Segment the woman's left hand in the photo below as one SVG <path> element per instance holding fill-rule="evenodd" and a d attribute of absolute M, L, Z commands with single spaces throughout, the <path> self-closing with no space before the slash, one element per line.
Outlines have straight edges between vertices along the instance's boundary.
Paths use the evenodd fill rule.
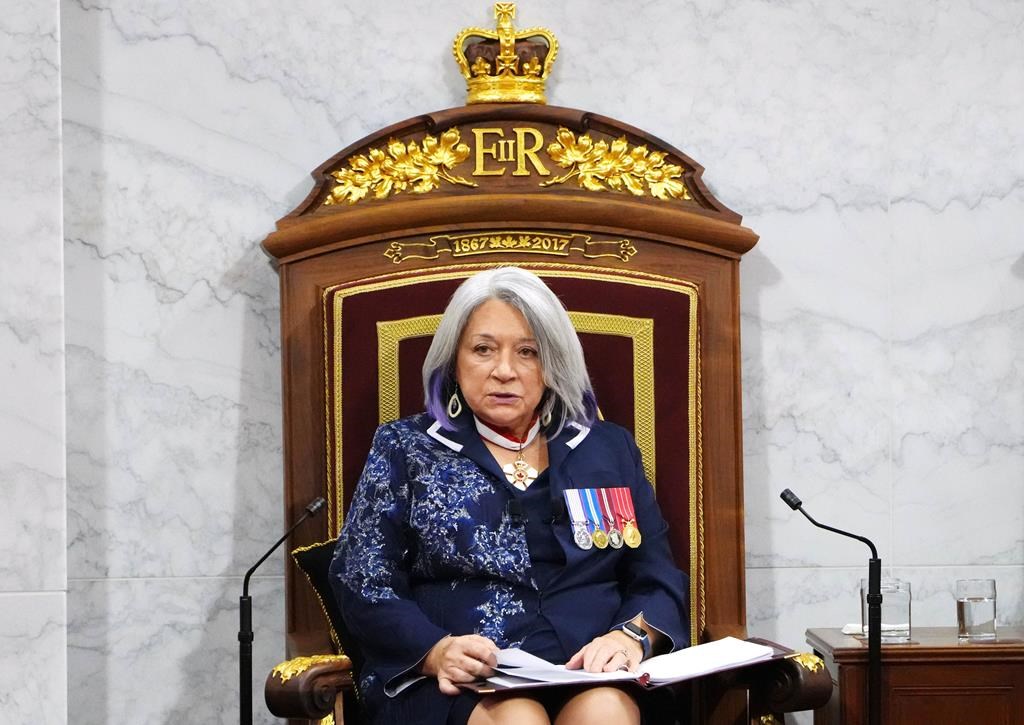
<path fill-rule="evenodd" d="M 595 638 L 573 655 L 565 665 L 566 669 L 583 669 L 588 672 L 609 672 L 621 669 L 634 670 L 639 664 L 643 656 L 643 648 L 640 643 L 621 632 L 613 631 Z"/>

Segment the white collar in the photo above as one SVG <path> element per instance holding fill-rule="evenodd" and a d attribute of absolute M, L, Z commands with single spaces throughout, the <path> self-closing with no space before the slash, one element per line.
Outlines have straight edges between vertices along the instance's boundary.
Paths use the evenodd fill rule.
<path fill-rule="evenodd" d="M 591 430 L 590 428 L 571 421 L 568 426 L 577 428 L 580 432 L 570 440 L 566 441 L 565 445 L 571 449 L 575 449 L 587 436 Z"/>
<path fill-rule="evenodd" d="M 488 441 L 505 449 L 513 451 L 520 451 L 528 447 L 534 440 L 538 434 L 540 429 L 540 419 L 536 419 L 528 432 L 525 441 L 520 441 L 512 440 L 491 428 L 481 421 L 474 415 L 473 417 L 476 428 L 481 437 Z"/>
<path fill-rule="evenodd" d="M 463 445 L 441 434 L 441 426 L 440 422 L 436 421 L 427 429 L 427 434 L 447 447 L 456 452 L 461 452 L 463 448 Z"/>

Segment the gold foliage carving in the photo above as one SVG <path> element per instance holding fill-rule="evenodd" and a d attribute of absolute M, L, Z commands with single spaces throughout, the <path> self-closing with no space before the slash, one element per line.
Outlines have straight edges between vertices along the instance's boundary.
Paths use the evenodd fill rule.
<path fill-rule="evenodd" d="M 591 191 L 624 190 L 636 196 L 645 196 L 648 192 L 657 199 L 692 199 L 682 179 L 683 167 L 665 162 L 666 154 L 659 151 L 649 151 L 645 144 L 630 148 L 624 135 L 610 143 L 604 140 L 594 142 L 589 134 L 582 134 L 578 137 L 569 129 L 562 127 L 557 131 L 557 140 L 547 146 L 546 152 L 558 166 L 568 169 L 568 173 L 542 183 L 544 187 L 563 183 L 576 176 L 580 186 Z"/>
<path fill-rule="evenodd" d="M 469 146 L 461 142 L 458 129 L 452 128 L 441 134 L 440 139 L 427 134 L 419 144 L 414 140 L 407 144 L 392 137 L 384 148 L 372 148 L 364 155 L 353 156 L 348 161 L 349 167 L 330 173 L 336 182 L 323 205 L 353 204 L 371 195 L 379 200 L 406 190 L 412 193 L 426 193 L 439 187 L 442 181 L 472 187 L 478 184 L 448 172 L 470 156 Z"/>
<path fill-rule="evenodd" d="M 294 677 L 303 673 L 315 665 L 324 664 L 336 664 L 343 668 L 351 668 L 351 659 L 345 655 L 314 655 L 312 656 L 297 657 L 279 664 L 272 670 L 272 674 L 278 677 L 284 683 Z"/>
<path fill-rule="evenodd" d="M 824 663 L 821 658 L 811 653 L 796 653 L 787 657 L 793 660 L 799 665 L 806 670 L 813 673 L 818 671 L 824 668 Z"/>

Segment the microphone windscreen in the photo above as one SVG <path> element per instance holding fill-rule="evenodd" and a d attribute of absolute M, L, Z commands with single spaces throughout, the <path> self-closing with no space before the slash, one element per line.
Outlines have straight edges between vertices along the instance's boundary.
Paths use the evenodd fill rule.
<path fill-rule="evenodd" d="M 315 515 L 319 513 L 323 508 L 325 504 L 325 500 L 323 497 L 319 497 L 306 506 L 306 511 L 311 515 Z"/>
<path fill-rule="evenodd" d="M 506 513 L 508 520 L 517 525 L 526 523 L 526 520 L 521 503 L 518 499 L 513 498 L 509 500 L 506 509 Z"/>
<path fill-rule="evenodd" d="M 802 502 L 791 490 L 787 488 L 780 495 L 781 498 L 791 509 L 796 510 L 802 506 Z"/>

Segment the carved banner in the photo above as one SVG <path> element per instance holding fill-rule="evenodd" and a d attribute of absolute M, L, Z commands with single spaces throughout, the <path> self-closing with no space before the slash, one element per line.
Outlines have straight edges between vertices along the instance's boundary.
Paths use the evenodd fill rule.
<path fill-rule="evenodd" d="M 591 236 L 582 234 L 564 234 L 535 231 L 498 231 L 431 236 L 427 242 L 391 242 L 383 254 L 396 265 L 408 259 L 434 260 L 449 253 L 454 258 L 501 252 L 517 252 L 567 257 L 574 252 L 580 253 L 585 258 L 615 257 L 626 263 L 638 252 L 629 239 L 605 240 L 593 240 Z"/>

